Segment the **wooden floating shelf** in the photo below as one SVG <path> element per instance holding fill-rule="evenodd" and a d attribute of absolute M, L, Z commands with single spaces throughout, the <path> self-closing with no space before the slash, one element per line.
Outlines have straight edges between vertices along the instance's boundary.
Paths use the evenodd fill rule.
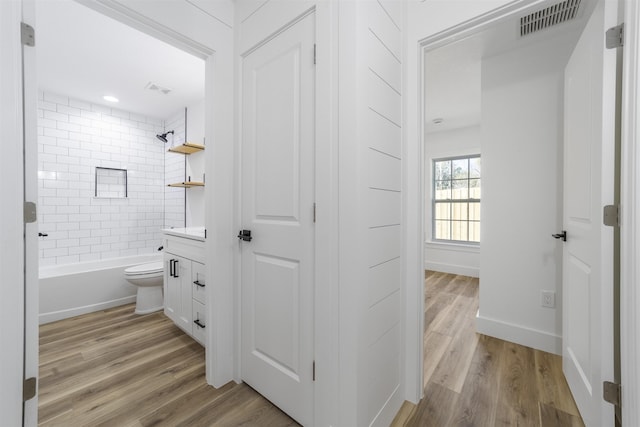
<path fill-rule="evenodd" d="M 190 181 L 187 182 L 183 182 L 179 183 L 168 184 L 168 187 L 191 188 L 192 187 L 202 187 L 205 185 L 204 182 Z"/>
<path fill-rule="evenodd" d="M 177 146 L 172 147 L 167 150 L 171 152 L 183 154 L 187 154 L 187 155 L 204 150 L 206 146 L 202 145 L 193 143 L 185 142 L 184 144 Z"/>

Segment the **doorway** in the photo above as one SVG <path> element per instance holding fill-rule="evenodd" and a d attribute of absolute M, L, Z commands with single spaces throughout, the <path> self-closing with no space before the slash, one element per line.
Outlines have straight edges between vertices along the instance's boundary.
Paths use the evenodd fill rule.
<path fill-rule="evenodd" d="M 550 237 L 561 231 L 563 206 L 563 161 L 564 67 L 591 12 L 585 9 L 576 15 L 576 21 L 530 35 L 520 27 L 522 15 L 510 22 L 508 17 L 471 34 L 459 41 L 445 44 L 442 40 L 434 41 L 424 54 L 424 68 L 428 69 L 430 60 L 438 58 L 438 50 L 466 44 L 480 58 L 480 152 L 482 159 L 482 193 L 480 259 L 480 305 L 476 320 L 477 332 L 556 354 L 562 353 L 562 247 Z M 447 122 L 444 114 L 430 114 L 429 82 L 425 81 L 423 120 L 425 160 L 424 169 L 425 181 L 430 176 L 429 127 Z M 433 187 L 427 187 L 425 211 L 430 210 Z M 424 222 L 427 229 L 439 217 Z M 427 255 L 424 266 L 434 265 Z M 450 65 L 441 68 L 448 71 L 456 68 Z M 449 146 L 455 146 L 456 141 L 452 136 Z"/>
<path fill-rule="evenodd" d="M 214 248 L 233 240 L 232 232 L 225 234 L 224 230 L 232 230 L 233 189 L 224 184 L 233 181 L 233 171 L 228 168 L 234 161 L 232 123 L 220 120 L 221 113 L 233 101 L 232 74 L 233 67 L 232 46 L 233 35 L 231 28 L 227 23 L 233 20 L 228 10 L 214 7 L 207 11 L 197 11 L 188 16 L 199 21 L 203 32 L 193 33 L 193 25 L 179 5 L 172 15 L 147 4 L 138 4 L 129 8 L 124 8 L 113 2 L 91 2 L 91 8 L 206 60 L 205 78 L 206 82 L 205 132 L 213 149 L 206 154 L 206 162 L 212 170 L 214 184 L 205 189 L 207 204 L 214 205 L 213 210 L 209 205 L 204 223 L 213 230 L 212 217 L 217 217 L 215 231 L 210 231 L 209 237 L 219 237 L 205 242 L 206 253 L 213 253 Z M 209 287 L 206 299 L 212 301 L 208 306 L 216 319 L 215 324 L 206 330 L 208 343 L 222 343 L 212 346 L 205 356 L 207 367 L 207 383 L 220 387 L 233 378 L 233 336 L 227 333 L 227 325 L 231 325 L 233 320 L 231 291 L 225 287 L 232 287 L 232 281 L 220 280 L 217 286 Z M 36 104 L 37 94 L 35 49 L 25 48 L 24 68 L 25 78 L 25 97 L 27 104 L 24 110 L 25 129 L 28 133 L 25 146 L 27 160 L 25 176 L 34 178 L 27 183 L 26 200 L 35 200 L 37 191 L 36 176 Z M 27 343 L 25 352 L 26 360 L 26 373 L 37 377 L 37 325 L 38 307 L 37 266 L 37 229 L 35 235 L 26 235 L 28 271 L 35 274 L 27 274 L 26 287 L 27 313 L 26 317 Z M 212 279 L 231 276 L 233 252 L 227 248 L 215 251 L 207 268 L 216 272 L 207 275 Z M 22 5 L 23 20 L 34 25 L 36 4 Z M 37 399 L 28 402 L 25 418 L 27 425 L 32 425 L 36 417 Z M 225 331 L 221 336 L 219 329 Z"/>
<path fill-rule="evenodd" d="M 73 348 L 70 339 L 50 334 L 51 322 L 127 304 L 135 300 L 137 289 L 125 281 L 121 269 L 162 260 L 162 229 L 188 226 L 204 226 L 204 189 L 175 189 L 166 185 L 187 180 L 187 174 L 200 182 L 204 174 L 204 151 L 188 156 L 169 152 L 168 148 L 178 147 L 186 141 L 204 146 L 204 97 L 205 61 L 73 1 L 36 3 L 36 14 L 40 42 L 37 47 L 38 115 L 38 195 L 40 324 L 40 344 L 39 419 L 41 423 L 65 410 L 60 401 L 77 401 L 67 384 L 76 382 L 85 386 L 100 387 L 91 381 L 82 383 L 82 376 L 75 376 L 61 368 L 79 353 L 54 354 L 60 345 Z M 84 335 L 92 364 L 75 363 L 77 371 L 90 370 L 90 366 L 113 367 L 117 360 L 126 365 L 116 349 L 106 347 L 101 355 L 95 343 L 116 331 L 130 330 L 143 329 L 146 317 L 129 319 L 125 317 L 93 325 L 94 338 L 78 332 L 78 340 Z M 77 318 L 79 323 L 91 322 L 90 318 Z M 204 349 L 197 363 L 204 364 Z M 161 300 L 152 307 L 162 310 Z"/>

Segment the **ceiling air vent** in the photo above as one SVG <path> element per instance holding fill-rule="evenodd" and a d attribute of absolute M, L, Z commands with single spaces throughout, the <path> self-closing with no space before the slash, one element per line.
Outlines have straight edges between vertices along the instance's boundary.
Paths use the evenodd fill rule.
<path fill-rule="evenodd" d="M 151 82 L 149 82 L 145 87 L 145 89 L 163 94 L 164 95 L 168 95 L 172 90 L 168 88 L 163 87 L 155 83 Z"/>
<path fill-rule="evenodd" d="M 546 8 L 523 17 L 520 20 L 520 35 L 525 36 L 572 19 L 576 17 L 582 0 L 566 0 Z"/>

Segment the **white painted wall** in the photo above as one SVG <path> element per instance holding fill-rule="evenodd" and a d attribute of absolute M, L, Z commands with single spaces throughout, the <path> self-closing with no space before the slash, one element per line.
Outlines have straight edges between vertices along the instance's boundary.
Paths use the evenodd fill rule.
<path fill-rule="evenodd" d="M 204 226 L 205 220 L 205 189 L 201 187 L 195 187 L 186 189 L 166 186 L 165 191 L 165 226 L 170 228 L 175 227 L 183 227 Z M 186 107 L 186 134 L 185 130 L 185 110 L 182 109 L 166 119 L 165 131 L 174 130 L 174 135 L 168 135 L 168 141 L 165 145 L 165 149 L 188 142 L 199 144 L 205 144 L 205 107 L 204 99 Z M 165 185 L 185 181 L 190 177 L 192 181 L 203 181 L 205 177 L 205 164 L 206 154 L 202 151 L 186 155 L 165 151 Z"/>
<path fill-rule="evenodd" d="M 204 99 L 187 106 L 187 130 L 188 142 L 191 142 L 199 144 L 205 144 L 205 106 Z"/>
<path fill-rule="evenodd" d="M 205 144 L 205 105 L 204 99 L 196 103 L 192 104 L 187 107 L 187 141 L 200 144 Z M 205 189 L 201 187 L 187 188 L 186 227 L 203 226 L 205 222 Z M 206 181 L 205 152 L 201 151 L 187 156 L 187 176 L 190 176 L 192 181 Z"/>
<path fill-rule="evenodd" d="M 203 58 L 216 51 L 221 51 L 223 40 L 232 35 L 228 31 L 233 29 L 234 9 L 234 2 L 230 0 L 207 1 L 203 0 L 174 0 L 159 2 L 150 2 L 134 0 L 77 0 L 82 4 L 116 19 L 181 49 Z"/>
<path fill-rule="evenodd" d="M 442 158 L 475 154 L 481 154 L 481 143 L 482 135 L 480 126 L 471 126 L 439 132 L 432 132 L 425 135 L 425 218 L 425 249 L 424 253 L 425 269 L 454 274 L 459 274 L 474 277 L 479 277 L 480 261 L 480 247 L 476 245 L 451 244 L 432 241 L 433 231 L 432 222 L 433 160 Z"/>
<path fill-rule="evenodd" d="M 562 316 L 561 312 L 562 244 L 550 236 L 562 229 L 562 158 L 564 67 L 571 49 L 571 43 L 542 43 L 485 60 L 482 67 L 483 179 L 480 307 L 477 322 L 478 332 L 553 353 L 561 353 Z M 540 307 L 540 293 L 543 289 L 556 292 L 556 309 Z"/>
<path fill-rule="evenodd" d="M 172 146 L 184 143 L 185 125 L 185 116 L 184 109 L 182 109 L 166 119 L 163 133 L 169 131 L 173 130 L 175 133 L 167 135 L 168 142 L 163 144 L 164 156 L 164 228 L 180 228 L 185 227 L 186 219 L 185 209 L 186 193 L 187 189 L 175 187 L 169 187 L 168 185 L 174 183 L 185 181 L 185 163 L 186 159 L 184 155 L 173 153 L 166 151 Z"/>
<path fill-rule="evenodd" d="M 162 240 L 161 230 L 163 223 L 163 201 L 164 145 L 154 137 L 163 129 L 164 121 L 48 92 L 40 92 L 38 111 L 38 211 L 39 231 L 49 235 L 39 238 L 40 266 L 64 264 L 150 253 L 154 253 Z M 127 198 L 104 198 L 95 196 L 95 167 L 127 169 Z"/>

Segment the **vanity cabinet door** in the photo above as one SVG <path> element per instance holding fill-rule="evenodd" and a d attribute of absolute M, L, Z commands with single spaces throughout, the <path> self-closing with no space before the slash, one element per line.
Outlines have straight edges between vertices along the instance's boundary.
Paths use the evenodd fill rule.
<path fill-rule="evenodd" d="M 186 332 L 191 336 L 193 330 L 192 323 L 192 281 L 191 260 L 168 253 L 165 256 L 165 314 L 174 321 L 175 324 Z"/>
<path fill-rule="evenodd" d="M 179 281 L 180 279 L 175 277 L 173 272 L 174 264 L 177 258 L 175 255 L 166 253 L 164 259 L 164 282 L 163 286 L 164 302 L 164 314 L 168 317 L 175 323 L 177 323 L 179 315 Z"/>

